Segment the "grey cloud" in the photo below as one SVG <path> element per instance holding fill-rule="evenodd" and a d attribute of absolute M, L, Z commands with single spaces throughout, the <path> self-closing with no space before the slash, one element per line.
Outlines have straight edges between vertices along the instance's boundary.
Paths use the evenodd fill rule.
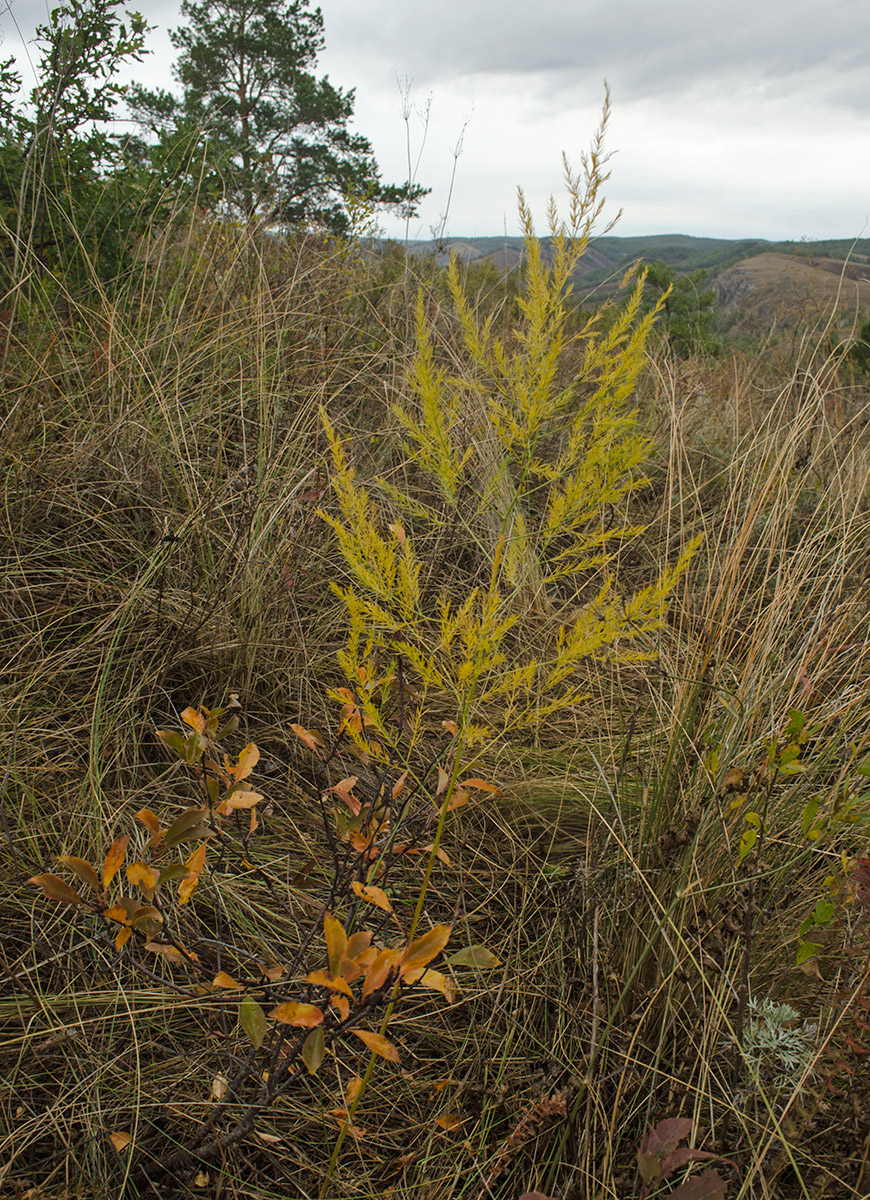
<path fill-rule="evenodd" d="M 395 0 L 376 0 L 362 5 L 352 0 L 329 0 L 323 5 L 329 47 L 336 52 L 352 51 L 359 61 L 386 63 L 394 70 L 411 72 L 422 87 L 449 76 L 473 74 L 518 74 L 536 78 L 537 87 L 597 89 L 605 75 L 626 99 L 648 98 L 699 87 L 731 87 L 734 80 L 788 90 L 798 88 L 806 72 L 825 72 L 843 95 L 866 92 L 864 61 L 870 38 L 870 7 L 855 0 L 830 5 L 816 0 L 735 0 L 727 5 L 706 0 L 623 0 L 621 4 L 589 2 L 566 4 L 561 0 L 541 0 L 533 7 L 519 0 L 442 0 L 437 4 L 397 4 Z"/>

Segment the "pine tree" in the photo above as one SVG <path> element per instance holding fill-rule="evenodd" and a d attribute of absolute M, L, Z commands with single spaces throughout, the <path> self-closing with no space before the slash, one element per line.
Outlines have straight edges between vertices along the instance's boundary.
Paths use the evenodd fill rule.
<path fill-rule="evenodd" d="M 184 0 L 180 9 L 188 24 L 169 35 L 180 54 L 173 72 L 184 93 L 179 98 L 164 90 L 150 91 L 136 86 L 130 99 L 134 115 L 158 135 L 163 154 L 176 156 L 179 143 L 195 141 L 198 151 L 187 156 L 198 184 L 242 218 L 289 225 L 311 224 L 340 232 L 347 227 L 347 203 L 352 197 L 365 199 L 375 207 L 415 208 L 425 188 L 382 184 L 369 140 L 349 129 L 354 103 L 354 90 L 344 91 L 311 73 L 324 44 L 322 12 L 304 0 Z"/>

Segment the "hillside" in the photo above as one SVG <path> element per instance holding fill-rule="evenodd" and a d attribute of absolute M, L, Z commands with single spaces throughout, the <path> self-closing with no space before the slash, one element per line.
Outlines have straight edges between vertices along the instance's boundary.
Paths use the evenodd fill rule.
<path fill-rule="evenodd" d="M 679 274 L 704 269 L 717 294 L 717 307 L 728 312 L 728 325 L 769 321 L 774 316 L 788 325 L 811 310 L 826 309 L 835 304 L 842 308 L 870 308 L 870 240 L 834 239 L 810 243 L 719 239 L 670 234 L 639 237 L 604 237 L 594 240 L 576 271 L 586 297 L 604 297 L 616 291 L 626 269 L 636 262 L 665 262 Z M 434 255 L 437 266 L 446 266 L 452 254 L 465 264 L 490 265 L 503 272 L 519 269 L 523 251 L 522 238 L 502 236 L 420 241 L 410 244 L 415 255 Z M 550 254 L 551 245 L 549 238 L 541 240 L 545 258 Z"/>

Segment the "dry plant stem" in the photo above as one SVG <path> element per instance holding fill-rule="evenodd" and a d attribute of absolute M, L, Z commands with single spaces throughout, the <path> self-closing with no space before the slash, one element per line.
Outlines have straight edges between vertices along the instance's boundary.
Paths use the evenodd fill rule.
<path fill-rule="evenodd" d="M 462 743 L 461 734 L 458 739 L 449 781 L 441 807 L 432 847 L 427 862 L 407 936 L 408 945 L 413 940 L 422 914 L 434 865 L 443 835 L 449 804 L 456 786 L 461 764 L 460 752 Z M 339 1156 L 347 1134 L 353 1123 L 355 1114 L 364 1095 L 375 1065 L 376 1054 L 370 1053 L 361 1084 L 353 1101 L 347 1118 L 340 1129 L 318 1200 L 324 1200 L 334 1177 Z M 381 1036 L 385 1035 L 398 998 L 401 984 L 398 978 L 393 986 L 392 992 L 378 1031 Z"/>

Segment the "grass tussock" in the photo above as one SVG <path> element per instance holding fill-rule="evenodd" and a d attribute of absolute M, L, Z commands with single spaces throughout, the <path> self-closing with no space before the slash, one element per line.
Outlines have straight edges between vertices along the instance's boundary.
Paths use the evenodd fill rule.
<path fill-rule="evenodd" d="M 680 1177 L 648 1189 L 637 1175 L 637 1152 L 650 1125 L 685 1117 L 732 1197 L 857 1197 L 868 1193 L 868 887 L 866 879 L 869 639 L 866 582 L 870 397 L 818 340 L 776 360 L 742 349 L 711 360 L 677 358 L 636 331 L 629 305 L 591 329 L 567 302 L 522 341 L 516 295 L 481 299 L 473 280 L 412 279 L 412 266 L 313 238 L 285 242 L 200 220 L 143 241 L 136 272 L 124 287 L 65 294 L 62 281 L 20 289 L 3 341 L 2 645 L 2 1028 L 0 1191 L 17 1196 L 413 1197 L 418 1200 L 487 1200 L 535 1189 L 560 1198 L 664 1196 Z M 244 1127 L 258 1095 L 238 1002 L 218 1002 L 203 981 L 220 971 L 252 980 L 251 995 L 273 996 L 265 969 L 306 972 L 324 965 L 323 910 L 341 906 L 353 865 L 326 789 L 357 773 L 391 785 L 405 726 L 408 800 L 382 836 L 392 900 L 405 933 L 452 924 L 448 954 L 484 946 L 493 962 L 447 965 L 448 994 L 412 988 L 387 1026 L 403 1063 L 370 1062 L 348 1038 L 335 1038 L 317 1073 L 281 1073 L 276 1047 L 270 1099 Z M 98 913 L 47 900 L 26 883 L 72 855 L 100 865 L 111 842 L 130 833 L 129 856 L 149 854 L 138 810 L 154 810 L 164 825 L 197 803 L 204 775 L 173 760 L 155 730 L 179 730 L 186 707 L 235 703 L 229 759 L 257 743 L 258 828 L 231 813 L 191 905 L 176 908 L 177 939 L 196 954 L 202 973 L 116 948 Z M 613 383 L 616 406 L 569 436 L 631 437 L 624 466 L 572 543 L 543 501 L 561 445 L 569 384 L 581 376 L 580 404 Z M 561 661 L 549 638 L 598 611 L 605 574 L 619 597 L 641 596 L 677 562 L 662 609 L 608 609 L 607 653 L 592 641 L 558 706 L 524 700 Z M 492 638 L 472 696 L 461 662 L 452 676 L 439 596 L 459 610 L 475 595 L 478 638 Z M 534 456 L 514 459 L 507 394 L 537 395 Z M 430 813 L 441 770 L 458 787 L 469 766 L 500 793 L 471 788 L 452 813 Z M 382 596 L 348 605 L 349 591 L 377 559 Z M 446 855 L 408 861 L 395 848 L 398 829 Z M 446 754 L 442 721 L 470 733 L 465 761 Z M 480 415 L 488 394 L 503 406 L 485 438 Z M 342 661 L 360 680 L 349 699 Z M 638 360 L 619 372 L 619 344 Z"/>

